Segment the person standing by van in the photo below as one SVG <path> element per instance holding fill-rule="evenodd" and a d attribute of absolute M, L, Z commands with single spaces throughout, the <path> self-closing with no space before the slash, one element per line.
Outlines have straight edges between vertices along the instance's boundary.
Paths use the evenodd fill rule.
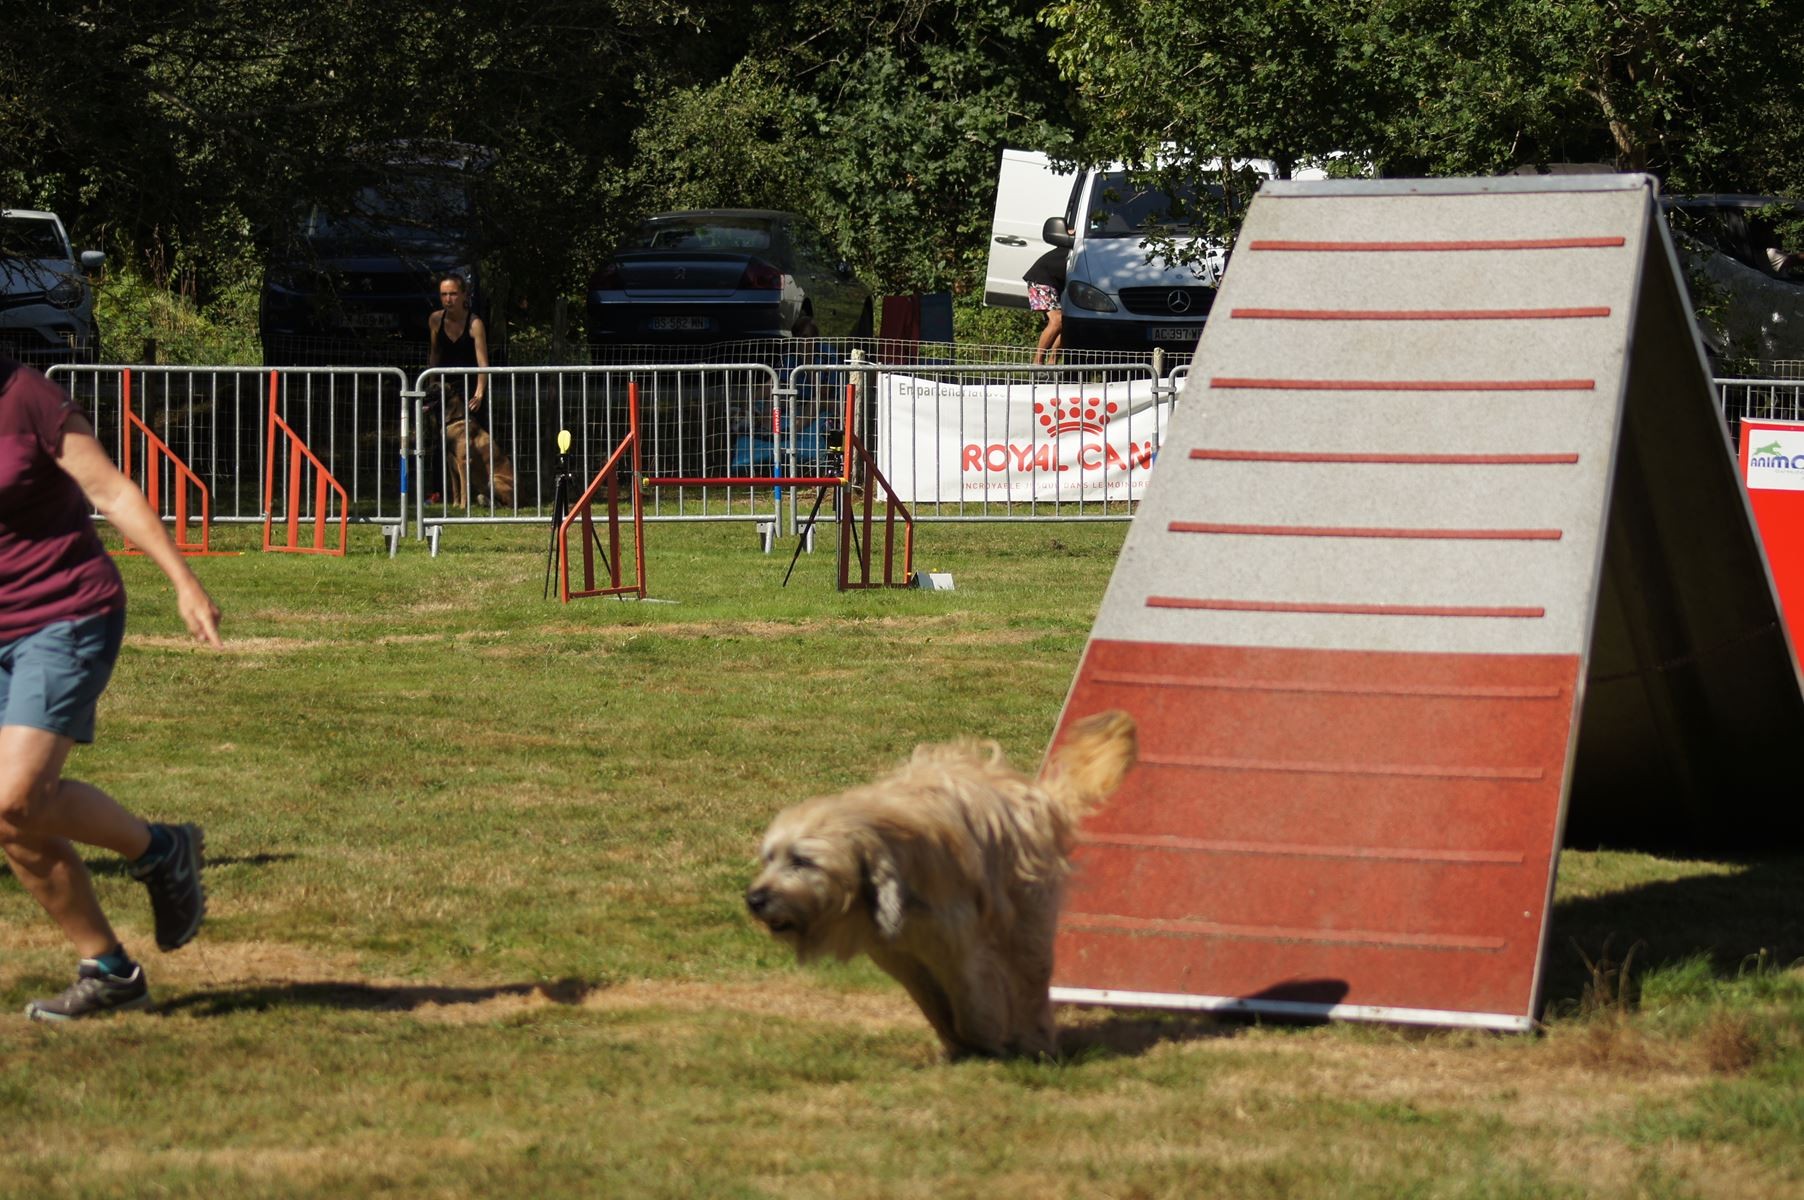
<path fill-rule="evenodd" d="M 32 1001 L 25 1011 L 32 1020 L 60 1022 L 150 1006 L 145 974 L 119 941 L 103 911 L 76 843 L 106 848 L 126 858 L 128 873 L 149 889 L 157 945 L 167 953 L 191 940 L 205 915 L 202 832 L 198 826 L 147 823 L 93 785 L 63 777 L 64 764 L 74 744 L 93 741 L 97 702 L 111 676 L 125 626 L 126 596 L 122 579 L 92 525 L 90 505 L 155 562 L 175 587 L 178 611 L 194 639 L 218 648 L 219 612 L 136 485 L 116 468 L 69 397 L 40 373 L 0 355 L 0 847 L 14 875 L 80 954 L 77 981 L 57 996 Z"/>
<path fill-rule="evenodd" d="M 1032 361 L 1036 365 L 1053 362 L 1062 344 L 1062 316 L 1061 297 L 1066 281 L 1068 250 L 1056 246 L 1044 254 L 1031 265 L 1023 277 L 1028 287 L 1029 308 L 1046 314 L 1046 324 L 1040 335 Z"/>

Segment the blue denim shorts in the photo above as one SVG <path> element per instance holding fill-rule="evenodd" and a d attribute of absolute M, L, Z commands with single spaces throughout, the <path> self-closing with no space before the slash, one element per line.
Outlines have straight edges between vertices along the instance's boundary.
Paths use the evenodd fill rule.
<path fill-rule="evenodd" d="M 123 610 L 79 620 L 57 622 L 12 641 L 0 643 L 0 724 L 32 727 L 68 737 L 78 743 L 91 743 L 94 736 L 96 705 L 111 676 L 124 634 L 125 614 Z"/>

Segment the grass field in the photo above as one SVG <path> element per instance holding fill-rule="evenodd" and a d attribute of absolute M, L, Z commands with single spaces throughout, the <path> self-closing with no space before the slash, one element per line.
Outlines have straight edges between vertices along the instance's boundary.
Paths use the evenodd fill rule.
<path fill-rule="evenodd" d="M 1804 860 L 1734 863 L 1591 851 L 1562 857 L 1546 1029 L 1536 1036 L 1261 1025 L 1139 1013 L 1066 1012 L 1062 1062 L 941 1064 L 925 1022 L 869 964 L 799 969 L 742 915 L 740 896 L 767 819 L 791 799 L 865 778 L 923 740 L 982 730 L 1028 763 L 1044 749 L 1119 547 L 1124 526 L 926 527 L 919 565 L 956 576 L 956 592 L 834 593 L 829 554 L 806 557 L 788 588 L 747 527 L 654 527 L 647 560 L 655 603 L 541 601 L 545 547 L 538 531 L 452 531 L 436 560 L 412 544 L 392 562 L 366 528 L 345 561 L 251 554 L 198 564 L 227 615 L 225 654 L 186 645 L 155 568 L 127 560 L 131 629 L 94 746 L 77 752 L 70 773 L 103 785 L 143 813 L 205 823 L 213 916 L 192 947 L 157 955 L 141 890 L 104 856 L 93 860 L 104 902 L 150 973 L 161 1011 L 57 1029 L 0 1014 L 0 1195 L 23 1197 L 876 1197 L 1777 1197 L 1804 1193 Z M 11 1013 L 70 979 L 73 958 L 10 877 L 0 882 L 0 1010 Z"/>

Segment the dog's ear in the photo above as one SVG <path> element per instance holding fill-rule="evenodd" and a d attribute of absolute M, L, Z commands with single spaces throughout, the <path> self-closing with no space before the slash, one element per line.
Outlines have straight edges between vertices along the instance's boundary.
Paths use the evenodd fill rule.
<path fill-rule="evenodd" d="M 894 940 L 901 932 L 906 899 L 904 886 L 897 864 L 886 846 L 879 841 L 865 846 L 862 857 L 866 891 L 869 896 L 873 918 L 879 933 L 885 940 Z"/>

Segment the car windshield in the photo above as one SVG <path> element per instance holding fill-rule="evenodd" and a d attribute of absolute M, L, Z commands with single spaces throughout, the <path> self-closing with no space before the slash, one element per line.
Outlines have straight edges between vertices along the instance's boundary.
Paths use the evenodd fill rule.
<path fill-rule="evenodd" d="M 315 204 L 306 215 L 302 232 L 309 241 L 337 244 L 433 244 L 467 240 L 473 225 L 473 202 L 467 190 L 455 182 L 419 177 L 394 179 L 359 190 L 346 213 Z"/>
<path fill-rule="evenodd" d="M 0 219 L 0 256 L 16 258 L 47 258 L 68 259 L 69 253 L 55 223 L 40 217 L 8 216 Z"/>
<path fill-rule="evenodd" d="M 693 220 L 651 222 L 641 226 L 624 244 L 623 249 L 642 250 L 766 251 L 771 247 L 772 235 L 769 223 L 698 218 Z"/>
<path fill-rule="evenodd" d="M 1137 236 L 1149 229 L 1180 231 L 1189 229 L 1202 203 L 1196 190 L 1188 186 L 1181 187 L 1175 197 L 1161 188 L 1137 185 L 1124 170 L 1099 173 L 1093 191 L 1085 229 L 1090 237 L 1118 237 Z M 1208 185 L 1204 192 L 1218 205 L 1226 193 L 1219 185 Z"/>

